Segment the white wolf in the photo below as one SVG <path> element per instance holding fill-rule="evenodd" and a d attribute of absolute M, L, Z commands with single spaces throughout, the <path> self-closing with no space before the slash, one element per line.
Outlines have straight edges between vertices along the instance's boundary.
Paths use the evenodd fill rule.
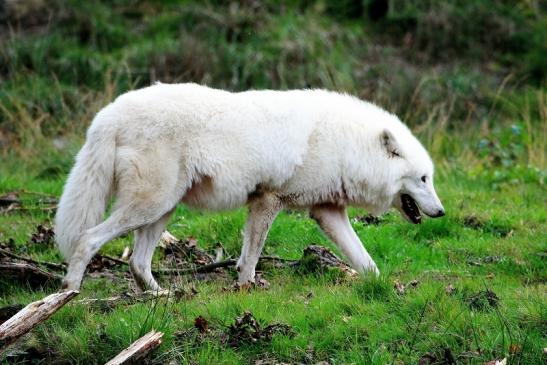
<path fill-rule="evenodd" d="M 279 211 L 285 207 L 307 208 L 325 233 L 341 250 L 357 271 L 378 273 L 377 267 L 351 226 L 346 211 L 348 205 L 363 207 L 373 214 L 379 214 L 392 207 L 398 208 L 409 221 L 419 224 L 422 212 L 435 218 L 445 214 L 433 185 L 433 164 L 426 150 L 397 117 L 373 105 L 351 96 L 320 90 L 226 92 L 194 84 L 157 84 L 153 86 L 123 94 L 96 115 L 70 174 L 58 207 L 55 226 L 57 243 L 69 265 L 63 287 L 71 289 L 79 288 L 86 266 L 97 251 L 107 242 L 130 231 L 135 231 L 134 251 L 130 260 L 130 269 L 140 289 L 159 289 L 151 273 L 151 259 L 156 244 L 178 202 L 194 208 L 212 210 L 223 210 L 249 205 L 249 213 L 244 232 L 242 252 L 237 264 L 240 283 L 253 282 L 257 263 L 268 231 Z M 115 199 L 110 216 L 104 221 L 105 210 L 110 199 Z"/>

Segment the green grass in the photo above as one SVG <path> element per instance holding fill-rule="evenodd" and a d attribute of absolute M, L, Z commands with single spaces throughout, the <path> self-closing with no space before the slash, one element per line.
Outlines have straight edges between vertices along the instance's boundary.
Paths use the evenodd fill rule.
<path fill-rule="evenodd" d="M 506 184 L 494 190 L 492 181 L 461 172 L 440 170 L 436 185 L 448 213 L 441 219 L 428 219 L 421 225 L 411 226 L 394 213 L 388 213 L 378 225 L 366 225 L 354 220 L 353 226 L 382 271 L 382 276 L 377 280 L 363 279 L 341 282 L 330 276 L 302 274 L 290 269 L 265 268 L 264 275 L 272 283 L 269 291 L 227 292 L 222 289 L 230 284 L 236 273 L 231 272 L 227 279 L 203 282 L 182 278 L 161 277 L 162 285 L 194 286 L 198 293 L 195 297 L 174 302 L 158 301 L 119 307 L 105 313 L 80 305 L 66 307 L 36 329 L 25 343 L 50 350 L 57 361 L 72 363 L 104 362 L 151 328 L 165 332 L 164 342 L 151 358 L 159 364 L 170 359 L 183 362 L 212 363 L 251 363 L 259 359 L 273 359 L 280 362 L 317 362 L 323 360 L 338 364 L 353 363 L 415 363 L 428 352 L 440 362 L 452 356 L 460 363 L 481 363 L 497 358 L 509 357 L 510 363 L 535 364 L 542 361 L 547 327 L 545 246 L 547 213 L 544 208 L 544 186 L 539 183 Z M 220 214 L 206 214 L 179 207 L 167 228 L 178 237 L 195 236 L 201 247 L 212 250 L 217 242 L 222 242 L 229 256 L 238 257 L 241 231 L 246 213 L 242 210 Z M 211 328 L 224 329 L 247 309 L 262 323 L 279 322 L 291 325 L 294 336 L 275 335 L 272 341 L 231 348 L 212 335 L 201 339 L 185 338 L 175 333 L 191 328 L 195 317 L 201 315 L 208 320 Z M 274 224 L 266 244 L 265 252 L 287 258 L 299 258 L 304 247 L 314 242 L 334 248 L 304 212 L 282 213 Z M 53 217 L 39 213 L 15 213 L 0 216 L 0 242 L 12 238 L 24 253 L 41 260 L 61 260 L 54 247 L 30 248 L 27 242 L 36 225 Z M 21 169 L 12 169 L 10 176 L 0 179 L 0 193 L 20 187 L 55 194 L 60 192 L 63 179 L 41 180 Z M 80 297 L 107 297 L 130 289 L 130 281 L 122 278 L 115 281 L 86 277 Z M 26 303 L 40 298 L 57 288 L 36 291 L 2 281 L 0 304 Z M 492 290 L 500 300 L 497 307 L 470 304 L 473 295 L 486 290 Z M 119 256 L 132 237 L 126 237 L 107 245 L 102 251 Z M 392 283 L 397 280 L 403 284 L 417 279 L 419 284 L 402 295 L 396 293 Z M 446 288 L 450 283 L 456 290 L 447 295 Z M 354 208 L 352 216 L 364 213 Z M 161 261 L 161 254 L 156 253 L 155 262 Z"/>
<path fill-rule="evenodd" d="M 246 1 L 100 1 L 54 0 L 21 10 L 11 9 L 13 1 L 0 5 L 0 195 L 20 189 L 58 196 L 86 130 L 95 113 L 120 93 L 155 82 L 196 82 L 232 90 L 318 87 L 352 93 L 399 115 L 417 134 L 437 162 L 436 188 L 447 210 L 447 216 L 412 227 L 392 211 L 377 226 L 352 223 L 383 274 L 378 280 L 341 281 L 334 275 L 313 275 L 266 267 L 263 275 L 271 282 L 271 290 L 236 293 L 222 290 L 231 284 L 237 273 L 212 281 L 194 281 L 189 278 L 159 277 L 162 286 L 196 287 L 198 295 L 175 302 L 158 301 L 119 307 L 105 313 L 81 305 L 65 307 L 19 342 L 19 349 L 33 349 L 50 354 L 45 363 L 104 363 L 151 327 L 165 332 L 163 346 L 150 357 L 153 363 L 253 363 L 259 359 L 277 362 L 312 364 L 324 360 L 332 364 L 413 364 L 418 362 L 477 364 L 506 356 L 511 364 L 537 364 L 545 361 L 544 349 L 547 343 L 546 288 L 547 217 L 545 195 L 547 123 L 547 96 L 545 86 L 547 31 L 544 5 L 536 1 L 505 2 L 493 0 L 421 1 L 391 0 L 389 11 L 376 21 L 367 14 L 374 0 Z M 219 241 L 230 257 L 238 257 L 246 211 L 212 214 L 189 211 L 181 205 L 167 227 L 177 238 L 196 237 L 200 247 L 212 251 Z M 201 314 L 216 332 L 222 331 L 247 309 L 262 323 L 281 322 L 292 326 L 294 336 L 275 335 L 272 341 L 231 348 L 212 335 L 199 339 L 181 336 Z M 284 212 L 278 217 L 269 235 L 264 252 L 296 260 L 311 242 L 334 248 L 304 212 Z M 52 213 L 33 210 L 0 214 L 0 244 L 13 239 L 20 254 L 39 260 L 61 262 L 57 249 L 28 243 L 37 225 L 53 219 Z M 131 281 L 120 267 L 115 280 L 87 276 L 80 297 L 109 297 L 131 289 Z M 0 306 L 35 301 L 58 288 L 35 289 L 0 278 Z M 118 256 L 133 237 L 128 236 L 107 244 L 101 252 Z M 394 290 L 394 281 L 406 284 L 414 279 L 420 283 L 401 296 Z M 499 299 L 497 308 L 479 295 L 492 290 Z M 35 205 L 40 195 L 25 194 L 26 204 Z M 159 265 L 163 255 L 156 251 L 155 264 Z M 366 213 L 352 208 L 351 217 Z M 14 360 L 3 357 L 0 362 L 13 364 Z"/>

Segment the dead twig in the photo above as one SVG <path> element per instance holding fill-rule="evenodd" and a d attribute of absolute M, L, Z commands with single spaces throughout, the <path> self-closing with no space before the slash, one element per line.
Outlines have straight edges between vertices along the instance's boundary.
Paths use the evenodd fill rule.
<path fill-rule="evenodd" d="M 127 266 L 130 264 L 128 262 L 121 259 L 116 258 L 108 255 L 96 255 L 102 257 L 108 260 L 110 260 L 118 264 L 124 265 Z"/>
<path fill-rule="evenodd" d="M 49 194 L 21 189 L 21 190 L 10 192 L 0 197 L 0 214 L 6 214 L 13 211 L 53 211 L 57 209 L 58 198 Z M 33 198 L 35 201 L 27 206 L 28 200 L 23 198 L 24 195 L 36 196 L 40 198 Z"/>
<path fill-rule="evenodd" d="M 11 192 L 4 195 L 0 196 L 0 207 L 4 207 L 14 205 L 20 205 L 21 201 L 18 197 L 18 196 L 15 192 Z"/>
<path fill-rule="evenodd" d="M 164 290 L 154 291 L 147 291 L 140 293 L 133 294 L 131 293 L 122 293 L 121 295 L 105 298 L 87 298 L 72 302 L 70 305 L 85 305 L 100 309 L 106 310 L 115 308 L 118 304 L 132 304 L 145 302 L 162 297 L 180 298 L 184 296 L 190 296 L 194 294 L 194 292 L 189 292 L 178 289 L 173 290 L 165 289 Z"/>
<path fill-rule="evenodd" d="M 44 271 L 35 265 L 28 263 L 5 261 L 0 261 L 0 272 L 2 277 L 25 282 L 34 287 L 39 287 L 50 284 L 60 285 L 62 278 L 59 274 Z"/>
<path fill-rule="evenodd" d="M 153 269 L 153 273 L 158 274 L 165 274 L 174 273 L 182 275 L 187 274 L 200 273 L 209 272 L 213 271 L 218 268 L 222 268 L 234 266 L 236 265 L 237 261 L 233 259 L 222 261 L 195 267 L 187 269 L 166 268 L 162 268 L 154 270 Z"/>
<path fill-rule="evenodd" d="M 3 256 L 37 265 L 42 266 L 46 266 L 46 267 L 58 270 L 64 270 L 66 266 L 63 264 L 41 261 L 36 260 L 26 257 L 17 255 L 13 253 L 3 249 L 0 249 L 0 256 Z"/>
<path fill-rule="evenodd" d="M 16 206 L 12 207 L 2 213 L 6 213 L 10 211 L 54 211 L 57 209 L 57 205 L 50 205 L 52 206 L 38 207 L 30 207 Z"/>
<path fill-rule="evenodd" d="M 167 268 L 162 268 L 154 270 L 153 271 L 154 274 L 169 274 L 171 273 L 183 275 L 185 274 L 204 273 L 211 272 L 219 268 L 233 267 L 237 264 L 237 260 L 233 259 L 230 259 L 214 263 L 199 266 L 195 266 L 192 268 L 185 269 Z M 275 261 L 282 262 L 290 266 L 294 265 L 299 262 L 296 260 L 285 259 L 275 256 L 262 256 L 259 258 L 259 262 L 270 261 Z"/>
<path fill-rule="evenodd" d="M 161 340 L 164 333 L 153 330 L 151 331 L 134 342 L 127 348 L 121 352 L 115 357 L 105 364 L 108 365 L 119 365 L 131 363 L 136 363 L 137 360 L 141 359 L 147 355 L 161 344 Z"/>
<path fill-rule="evenodd" d="M 37 325 L 47 319 L 80 292 L 71 289 L 70 291 L 61 292 L 52 294 L 41 300 L 31 303 L 1 325 L 0 326 L 0 354 L 12 343 L 20 337 L 33 329 Z"/>
<path fill-rule="evenodd" d="M 15 192 L 17 193 L 32 195 L 35 195 L 45 197 L 51 199 L 52 201 L 56 201 L 58 200 L 57 196 L 51 194 L 40 192 L 31 191 L 26 189 L 20 189 Z"/>

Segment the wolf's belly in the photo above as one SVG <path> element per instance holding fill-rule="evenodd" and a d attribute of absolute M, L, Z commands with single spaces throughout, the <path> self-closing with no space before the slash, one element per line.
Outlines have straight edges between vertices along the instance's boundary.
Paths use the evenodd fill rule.
<path fill-rule="evenodd" d="M 247 201 L 248 193 L 244 187 L 236 187 L 220 186 L 215 183 L 214 179 L 208 176 L 202 176 L 199 180 L 194 182 L 182 198 L 181 202 L 185 204 L 191 208 L 214 211 L 234 209 L 244 205 Z"/>

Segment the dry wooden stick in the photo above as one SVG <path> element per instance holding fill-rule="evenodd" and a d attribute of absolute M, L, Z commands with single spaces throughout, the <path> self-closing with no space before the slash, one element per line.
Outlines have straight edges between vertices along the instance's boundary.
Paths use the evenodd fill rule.
<path fill-rule="evenodd" d="M 107 298 L 87 298 L 72 302 L 70 305 L 85 305 L 99 308 L 100 309 L 111 309 L 121 303 L 130 304 L 144 302 L 156 299 L 160 297 L 180 297 L 186 294 L 183 290 L 177 289 L 173 290 L 167 289 L 156 291 L 151 290 L 141 293 L 134 294 L 128 293 L 123 293 L 119 295 Z"/>
<path fill-rule="evenodd" d="M 163 274 L 174 273 L 184 275 L 182 274 L 202 273 L 206 272 L 210 272 L 218 268 L 230 267 L 236 265 L 237 261 L 233 259 L 222 261 L 195 267 L 186 269 L 167 268 L 163 268 L 152 270 L 154 274 Z"/>
<path fill-rule="evenodd" d="M 57 205 L 49 205 L 51 206 L 39 207 L 29 207 L 17 206 L 9 209 L 4 213 L 7 213 L 9 211 L 54 211 L 57 209 Z"/>
<path fill-rule="evenodd" d="M 2 249 L 0 249 L 0 256 L 4 256 L 23 261 L 37 265 L 42 265 L 53 269 L 64 270 L 65 266 L 64 264 L 61 264 L 49 262 L 39 261 L 26 257 L 20 256 L 6 250 Z"/>
<path fill-rule="evenodd" d="M 45 271 L 34 265 L 29 263 L 14 262 L 6 261 L 0 261 L 0 272 L 4 278 L 5 277 L 27 282 L 33 286 L 42 286 L 49 283 L 61 283 L 62 277 L 55 273 Z"/>
<path fill-rule="evenodd" d="M 128 262 L 118 258 L 107 255 L 102 255 L 100 254 L 96 256 L 102 257 L 106 259 L 110 260 L 118 264 L 124 265 L 127 266 L 130 264 Z"/>
<path fill-rule="evenodd" d="M 58 197 L 54 195 L 46 193 L 40 192 L 31 191 L 26 189 L 20 189 L 16 191 L 15 192 L 15 193 L 19 193 L 32 195 L 36 195 L 46 197 L 52 199 L 50 200 L 58 201 Z"/>
<path fill-rule="evenodd" d="M 61 292 L 52 294 L 38 301 L 31 303 L 1 325 L 0 326 L 0 354 L 6 349 L 8 345 L 12 343 L 20 337 L 30 331 L 37 325 L 47 319 L 80 292 L 71 289 L 70 291 Z"/>
<path fill-rule="evenodd" d="M 104 365 L 119 365 L 131 363 L 134 363 L 138 360 L 144 357 L 153 350 L 157 348 L 161 343 L 161 339 L 164 333 L 153 330 L 148 333 L 140 338 Z"/>
<path fill-rule="evenodd" d="M 153 273 L 158 274 L 167 274 L 171 273 L 183 275 L 185 274 L 202 273 L 214 271 L 215 269 L 235 266 L 238 260 L 232 259 L 222 261 L 186 269 L 161 268 L 159 269 L 153 270 Z M 288 263 L 289 265 L 294 264 L 299 261 L 293 260 L 280 258 L 276 256 L 261 256 L 258 261 L 278 261 Z"/>

